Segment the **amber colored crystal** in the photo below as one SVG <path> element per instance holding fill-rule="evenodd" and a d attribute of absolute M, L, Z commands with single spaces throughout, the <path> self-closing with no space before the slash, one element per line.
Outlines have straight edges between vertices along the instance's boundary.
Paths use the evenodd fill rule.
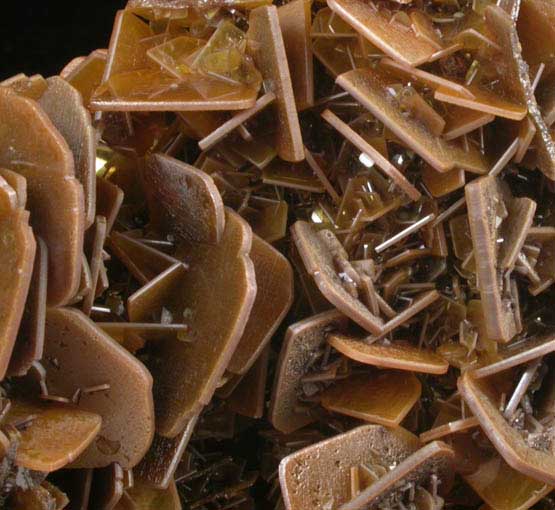
<path fill-rule="evenodd" d="M 394 369 L 436 374 L 442 374 L 448 371 L 448 365 L 445 360 L 432 352 L 412 346 L 407 342 L 398 341 L 393 343 L 382 343 L 367 344 L 360 339 L 340 334 L 330 334 L 329 341 L 331 345 L 346 356 L 359 362 Z"/>
<path fill-rule="evenodd" d="M 67 303 L 73 296 L 77 290 L 79 283 L 84 224 L 84 208 L 82 187 L 74 177 L 73 157 L 65 141 L 36 103 L 0 87 L 0 117 L 2 121 L 0 132 L 0 165 L 16 172 L 26 178 L 28 194 L 27 206 L 32 214 L 30 220 L 35 234 L 43 238 L 49 249 L 49 273 L 48 300 L 50 305 L 59 305 Z M 60 203 L 59 196 L 64 196 L 64 201 Z"/>
<path fill-rule="evenodd" d="M 555 12 L 551 3 L 544 0 L 528 0 L 521 3 L 517 23 L 518 34 L 522 47 L 523 57 L 529 65 L 538 64 L 542 62 L 549 62 L 553 56 L 553 50 L 550 43 L 554 40 L 555 33 L 552 22 L 554 18 Z"/>
<path fill-rule="evenodd" d="M 498 455 L 494 455 L 490 458 L 484 458 L 477 469 L 473 473 L 465 475 L 464 479 L 489 506 L 501 510 L 516 510 L 529 508 L 551 491 L 551 486 L 526 476 L 513 469 Z"/>
<path fill-rule="evenodd" d="M 227 121 L 219 125 L 214 127 L 210 133 L 205 134 L 199 142 L 199 148 L 205 151 L 213 146 L 230 134 L 235 129 L 239 130 L 244 127 L 244 123 L 257 114 L 275 100 L 275 95 L 272 91 L 257 99 L 254 107 L 242 111 L 234 115 Z M 202 129 L 205 123 L 201 117 L 195 123 L 196 125 L 195 130 Z"/>
<path fill-rule="evenodd" d="M 345 188 L 337 214 L 336 223 L 339 228 L 347 228 L 351 226 L 354 218 L 357 214 L 360 214 L 359 219 L 361 223 L 374 221 L 385 213 L 401 203 L 401 198 L 388 192 L 387 182 L 375 171 L 370 171 L 368 174 L 355 176 L 349 179 Z"/>
<path fill-rule="evenodd" d="M 412 23 L 411 27 L 417 38 L 423 40 L 434 47 L 437 51 L 443 49 L 443 43 L 441 39 L 441 35 L 436 31 L 431 18 L 424 12 L 415 9 L 409 13 Z"/>
<path fill-rule="evenodd" d="M 354 510 L 365 506 L 370 507 L 374 506 L 383 498 L 394 495 L 406 480 L 410 480 L 415 486 L 425 485 L 432 474 L 442 481 L 445 486 L 449 486 L 453 477 L 453 469 L 455 458 L 454 450 L 446 444 L 440 441 L 434 441 L 421 448 L 400 462 L 395 464 L 393 468 L 374 484 L 370 485 L 350 501 L 340 506 L 340 510 Z"/>
<path fill-rule="evenodd" d="M 368 56 L 369 52 L 364 51 L 356 37 L 355 31 L 343 37 L 338 33 L 336 39 L 333 33 L 325 34 L 330 36 L 318 36 L 313 41 L 313 51 L 315 56 L 335 78 L 339 75 L 356 67 L 362 67 L 370 63 Z M 323 9 L 320 12 L 327 10 Z M 313 32 L 315 28 L 313 25 Z"/>
<path fill-rule="evenodd" d="M 260 5 L 269 3 L 269 0 L 209 0 L 205 2 L 200 6 L 196 0 L 128 0 L 126 7 L 128 9 L 139 12 L 147 17 L 153 16 L 158 17 L 166 17 L 180 19 L 185 18 L 191 8 L 202 7 L 206 9 L 214 8 L 225 5 L 229 7 L 240 9 L 252 9 Z"/>
<path fill-rule="evenodd" d="M 472 242 L 469 222 L 466 214 L 456 216 L 449 221 L 449 227 L 453 246 L 454 254 L 459 260 L 464 260 L 472 253 Z"/>
<path fill-rule="evenodd" d="M 4 168 L 0 168 L 0 175 L 13 190 L 16 196 L 17 204 L 20 208 L 25 209 L 27 202 L 27 183 L 25 178 L 16 172 Z M 4 191 L 3 192 L 4 196 L 3 203 L 8 197 L 7 203 L 9 203 L 11 207 L 13 196 L 12 192 L 3 184 Z"/>
<path fill-rule="evenodd" d="M 457 167 L 476 173 L 485 173 L 487 169 L 486 161 L 476 149 L 471 148 L 466 152 L 456 145 L 432 134 L 428 129 L 404 116 L 399 107 L 399 99 L 395 97 L 395 93 L 378 73 L 362 69 L 358 69 L 343 74 L 337 78 L 337 84 L 346 90 L 383 123 L 410 148 L 416 152 L 433 167 L 438 171 L 445 172 Z"/>
<path fill-rule="evenodd" d="M 33 417 L 31 422 L 21 435 L 16 461 L 20 466 L 39 471 L 50 472 L 59 469 L 72 462 L 96 437 L 101 427 L 102 419 L 98 414 L 66 406 L 32 402 L 21 400 L 12 400 L 10 409 L 7 415 L 3 420 L 3 424 L 12 424 Z"/>
<path fill-rule="evenodd" d="M 72 73 L 76 69 L 83 64 L 87 57 L 83 56 L 78 56 L 69 61 L 62 69 L 59 74 L 60 77 L 64 79 Z M 97 50 L 104 54 L 105 57 L 107 53 L 103 50 Z"/>
<path fill-rule="evenodd" d="M 445 127 L 445 121 L 427 101 L 411 86 L 406 86 L 399 91 L 399 101 L 401 111 L 406 113 L 420 122 L 435 136 L 441 135 Z"/>
<path fill-rule="evenodd" d="M 422 170 L 422 179 L 427 188 L 434 197 L 440 197 L 448 194 L 464 186 L 466 181 L 464 170 L 460 169 L 454 169 L 444 173 L 438 172 L 429 165 L 425 163 Z"/>
<path fill-rule="evenodd" d="M 61 77 L 67 81 L 76 89 L 80 92 L 84 105 L 88 107 L 93 93 L 101 83 L 105 71 L 107 55 L 105 51 L 100 50 L 96 50 L 83 60 L 76 66 L 65 73 L 61 73 Z"/>
<path fill-rule="evenodd" d="M 249 220 L 254 232 L 268 243 L 273 243 L 285 237 L 287 226 L 288 205 L 285 201 L 267 204 L 261 204 L 258 210 L 249 215 Z"/>
<path fill-rule="evenodd" d="M 147 51 L 147 56 L 171 74 L 178 78 L 183 78 L 192 73 L 193 60 L 197 52 L 206 45 L 206 41 L 184 35 L 170 40 L 152 48 Z"/>
<path fill-rule="evenodd" d="M 137 240 L 118 232 L 113 232 L 108 240 L 108 244 L 116 257 L 126 266 L 128 270 L 137 280 L 140 284 L 145 284 L 178 262 L 177 259 L 144 244 Z"/>
<path fill-rule="evenodd" d="M 113 462 L 118 462 L 124 467 L 131 467 L 138 463 L 149 447 L 154 431 L 154 420 L 152 394 L 152 377 L 141 363 L 101 330 L 82 313 L 74 309 L 50 308 L 46 314 L 45 357 L 57 360 L 59 370 L 48 370 L 46 381 L 49 392 L 55 396 L 71 398 L 77 388 L 81 388 L 80 409 L 99 414 L 102 418 L 102 426 L 97 437 L 73 464 L 73 467 L 103 467 Z M 106 383 L 109 387 L 104 391 L 87 394 L 85 389 Z M 95 359 L 102 359 L 100 369 Z M 126 417 L 122 423 L 118 417 Z"/>
<path fill-rule="evenodd" d="M 433 90 L 445 89 L 452 93 L 471 99 L 474 98 L 473 93 L 464 85 L 451 79 L 417 68 L 399 62 L 387 57 L 383 57 L 379 62 L 379 67 L 388 73 L 393 77 L 397 77 L 403 79 L 411 79 L 422 85 L 426 86 Z"/>
<path fill-rule="evenodd" d="M 505 12 L 497 6 L 491 6 L 486 9 L 485 16 L 486 24 L 494 35 L 500 48 L 504 66 L 500 68 L 500 80 L 506 92 L 525 105 L 536 128 L 536 134 L 534 138 L 537 155 L 537 165 L 544 174 L 550 178 L 555 177 L 555 143 L 546 125 L 543 117 L 538 107 L 532 88 L 531 78 L 527 72 L 527 65 L 534 62 L 526 63 L 521 53 L 521 46 L 516 26 Z M 553 13 L 552 7 L 548 12 Z M 494 53 L 493 58 L 497 57 Z M 540 27 L 544 27 L 543 23 Z"/>
<path fill-rule="evenodd" d="M 94 300 L 97 294 L 97 289 L 99 286 L 99 280 L 102 263 L 102 252 L 104 244 L 106 240 L 107 232 L 106 218 L 102 216 L 97 216 L 91 232 L 92 240 L 89 245 L 89 249 L 86 250 L 88 257 L 88 264 L 90 269 L 91 285 L 89 292 L 84 295 L 83 299 L 82 310 L 85 315 L 90 315 Z"/>
<path fill-rule="evenodd" d="M 555 462 L 553 455 L 549 452 L 534 449 L 528 445 L 522 436 L 509 423 L 499 409 L 501 387 L 498 382 L 486 378 L 476 379 L 468 372 L 461 377 L 458 382 L 458 387 L 467 404 L 478 419 L 485 433 L 509 466 L 521 473 L 547 484 L 553 484 L 554 477 L 552 467 Z"/>
<path fill-rule="evenodd" d="M 96 469 L 93 476 L 91 491 L 91 495 L 96 504 L 101 507 L 114 508 L 122 498 L 124 489 L 124 471 L 118 463 L 114 463 L 104 468 Z"/>
<path fill-rule="evenodd" d="M 107 86 L 101 86 L 91 101 L 92 109 L 111 111 L 165 111 L 172 108 L 177 111 L 220 110 L 233 110 L 249 108 L 255 104 L 257 90 L 247 87 L 235 85 L 209 76 L 193 75 L 189 78 L 178 81 L 160 71 L 153 69 L 144 69 L 136 71 L 124 72 L 111 77 Z"/>
<path fill-rule="evenodd" d="M 0 344 L 0 374 L 3 378 L 6 374 L 24 311 L 26 298 L 31 283 L 36 244 L 32 231 L 28 224 L 29 218 L 29 212 L 18 206 L 16 192 L 10 187 L 4 179 L 0 177 L 0 238 L 1 254 L 0 262 L 5 271 L 4 283 L 1 292 L 1 299 L 4 309 L 0 319 L 0 334 L 2 340 Z"/>
<path fill-rule="evenodd" d="M 555 349 L 555 339 L 551 333 L 547 335 L 542 335 L 529 339 L 523 344 L 516 341 L 514 345 L 511 343 L 500 346 L 497 352 L 497 356 L 488 364 L 476 369 L 473 373 L 474 378 L 479 378 L 488 377 L 497 373 L 523 364 L 550 353 Z"/>
<path fill-rule="evenodd" d="M 179 510 L 181 507 L 179 496 L 175 483 L 172 481 L 167 489 L 156 489 L 137 481 L 132 487 L 126 491 L 122 502 L 120 501 L 114 510 L 130 510 L 136 508 L 156 508 L 160 510 Z"/>
<path fill-rule="evenodd" d="M 41 485 L 32 489 L 25 490 L 15 489 L 13 494 L 9 502 L 10 507 L 14 510 L 46 510 L 52 508 L 57 510 L 63 508 L 69 503 L 67 496 L 45 480 Z"/>
<path fill-rule="evenodd" d="M 383 269 L 388 269 L 396 267 L 401 265 L 410 264 L 416 260 L 426 257 L 432 254 L 432 250 L 427 248 L 420 248 L 418 249 L 410 249 L 405 251 L 386 260 L 383 265 Z"/>
<path fill-rule="evenodd" d="M 503 301 L 501 293 L 502 287 L 497 280 L 498 271 L 511 265 L 525 239 L 524 234 L 531 224 L 535 203 L 527 198 L 515 199 L 504 193 L 502 186 L 492 175 L 480 179 L 466 186 L 465 191 L 469 212 L 469 220 L 482 300 L 485 311 L 485 316 L 488 335 L 494 340 L 508 342 L 516 334 L 515 314 Z"/>
<path fill-rule="evenodd" d="M 335 15 L 331 9 L 326 6 L 318 10 L 312 22 L 311 35 L 314 39 L 319 39 L 321 38 L 334 39 L 337 44 L 339 39 L 348 38 L 352 38 L 356 39 L 356 31 L 340 17 Z"/>
<path fill-rule="evenodd" d="M 200 71 L 204 74 L 227 81 L 259 87 L 260 83 L 260 75 L 250 60 L 244 54 L 247 42 L 245 34 L 230 21 L 223 20 L 219 25 L 217 29 L 203 47 L 199 49 L 191 63 L 192 68 Z M 186 55 L 189 50 L 185 48 L 184 52 Z"/>
<path fill-rule="evenodd" d="M 36 75 L 28 77 L 24 74 L 19 74 L 1 82 L 0 81 L 0 86 L 9 88 L 18 94 L 37 101 L 44 93 L 48 86 L 45 79 L 40 75 Z"/>
<path fill-rule="evenodd" d="M 278 12 L 276 6 L 261 6 L 252 11 L 249 19 L 248 44 L 248 51 L 260 71 L 269 91 L 275 92 L 276 97 L 277 131 L 276 146 L 278 154 L 282 159 L 294 162 L 304 160 L 304 151 L 298 118 L 296 111 L 295 100 L 289 67 L 283 37 L 280 29 Z"/>
<path fill-rule="evenodd" d="M 443 135 L 448 140 L 455 139 L 488 124 L 495 119 L 494 115 L 481 111 L 455 106 L 448 108 L 446 124 Z"/>
<path fill-rule="evenodd" d="M 185 111 L 183 112 L 178 112 L 178 116 L 181 121 L 180 128 L 185 135 L 195 139 L 201 139 L 207 136 L 218 128 L 224 123 L 226 118 L 224 113 L 220 112 L 204 111 Z"/>
<path fill-rule="evenodd" d="M 73 154 L 75 169 L 75 175 L 83 187 L 85 203 L 85 228 L 90 227 L 94 220 L 96 203 L 95 168 L 96 146 L 96 134 L 93 128 L 90 115 L 83 105 L 83 101 L 79 92 L 62 79 L 55 76 L 47 80 L 48 88 L 40 99 L 39 103 L 56 128 L 66 141 Z"/>
<path fill-rule="evenodd" d="M 428 431 L 421 433 L 419 437 L 422 442 L 427 442 L 439 439 L 445 440 L 449 440 L 448 436 L 457 435 L 479 427 L 479 421 L 473 416 L 462 418 L 458 412 L 455 416 L 445 421 L 443 419 L 438 422 L 437 417 L 432 427 Z M 445 416 L 441 416 L 441 418 L 448 418 Z"/>
<path fill-rule="evenodd" d="M 383 327 L 383 320 L 370 312 L 361 301 L 347 292 L 344 288 L 334 264 L 334 256 L 324 241 L 325 237 L 333 238 L 334 234 L 330 231 L 324 231 L 317 235 L 310 224 L 299 221 L 292 228 L 292 236 L 309 274 L 313 276 L 317 286 L 325 297 L 341 311 L 361 326 L 378 335 L 382 333 Z"/>
<path fill-rule="evenodd" d="M 537 131 L 537 129 L 532 121 L 529 116 L 519 123 L 518 131 L 519 145 L 518 150 L 514 158 L 515 163 L 522 163 L 525 156 L 528 151 Z M 549 114 L 550 113 L 546 113 L 546 119 Z"/>
<path fill-rule="evenodd" d="M 253 234 L 252 247 L 249 255 L 253 263 L 256 276 L 257 293 L 251 313 L 240 341 L 227 367 L 227 371 L 241 375 L 245 374 L 260 356 L 290 308 L 293 300 L 293 272 L 290 264 L 285 257 L 269 244 L 257 236 Z"/>
<path fill-rule="evenodd" d="M 249 369 L 239 382 L 227 399 L 229 407 L 233 412 L 243 416 L 255 419 L 259 419 L 264 415 L 265 399 L 265 392 L 267 380 L 270 349 L 265 348 L 253 365 Z"/>
<path fill-rule="evenodd" d="M 444 342 L 436 350 L 436 354 L 442 356 L 445 360 L 449 362 L 449 365 L 458 369 L 464 372 L 473 368 L 477 362 L 477 356 L 475 352 L 470 352 L 467 346 L 457 342 Z"/>
<path fill-rule="evenodd" d="M 383 296 L 386 301 L 391 302 L 396 294 L 400 285 L 407 283 L 410 279 L 412 271 L 410 267 L 402 267 L 392 272 L 388 272 L 384 277 L 382 282 L 383 292 Z"/>
<path fill-rule="evenodd" d="M 116 16 L 108 48 L 71 59 L 53 78 L 8 71 L 0 83 L 0 225 L 3 295 L 0 331 L 0 505 L 17 510 L 257 509 L 292 510 L 436 510 L 462 508 L 488 510 L 552 510 L 554 485 L 555 341 L 552 300 L 555 283 L 555 24 L 555 5 L 549 0 L 283 0 L 130 0 Z"/>
<path fill-rule="evenodd" d="M 191 419 L 180 433 L 174 438 L 168 439 L 155 434 L 154 438 L 149 450 L 139 464 L 135 467 L 133 471 L 136 483 L 146 485 L 161 490 L 167 489 L 171 484 L 179 463 L 184 456 L 186 449 L 198 420 L 198 415 Z"/>
<path fill-rule="evenodd" d="M 300 111 L 313 105 L 314 101 L 314 79 L 312 46 L 310 38 L 311 24 L 311 0 L 295 0 L 278 7 L 279 21 L 289 65 L 297 109 Z"/>
<path fill-rule="evenodd" d="M 42 238 L 36 238 L 36 248 L 32 274 L 24 310 L 21 320 L 17 338 L 11 357 L 8 369 L 9 376 L 24 376 L 35 361 L 39 361 L 43 357 L 44 337 L 44 329 L 47 301 L 48 250 Z"/>
<path fill-rule="evenodd" d="M 185 422 L 210 400 L 233 352 L 241 337 L 256 296 L 256 284 L 254 268 L 248 254 L 251 248 L 252 234 L 247 223 L 236 214 L 228 210 L 226 214 L 226 226 L 219 244 L 212 246 L 182 241 L 176 257 L 187 262 L 189 269 L 179 266 L 174 266 L 131 296 L 128 304 L 129 316 L 134 321 L 146 320 L 152 313 L 161 312 L 162 305 L 169 310 L 173 317 L 183 318 L 189 328 L 184 339 L 161 343 L 155 357 L 149 366 L 154 375 L 157 412 L 157 432 L 166 437 L 173 437 L 181 431 Z"/>
<path fill-rule="evenodd" d="M 83 252 L 82 258 L 81 271 L 81 275 L 79 289 L 75 295 L 72 304 L 78 303 L 80 301 L 84 298 L 86 294 L 92 292 L 92 282 L 91 271 L 89 266 L 88 259 Z"/>
<path fill-rule="evenodd" d="M 535 243 L 539 250 L 539 254 L 533 257 L 534 263 L 535 279 L 530 286 L 529 290 L 532 295 L 536 295 L 550 287 L 554 280 L 554 275 L 550 261 L 552 259 L 555 246 L 555 238 L 553 234 L 555 233 L 551 227 L 531 227 L 529 230 L 529 240 Z"/>
<path fill-rule="evenodd" d="M 361 151 L 362 155 L 369 159 L 402 190 L 413 200 L 417 200 L 421 195 L 419 191 L 408 180 L 380 151 L 329 110 L 325 110 L 321 116 Z"/>
<path fill-rule="evenodd" d="M 439 87 L 434 94 L 435 99 L 457 106 L 513 120 L 522 120 L 526 115 L 527 111 L 526 107 L 504 99 L 495 94 L 488 91 L 470 87 L 469 89 L 473 97 L 470 98 L 451 90 Z"/>
<path fill-rule="evenodd" d="M 333 0 L 327 4 L 334 11 L 372 43 L 393 58 L 412 66 L 417 66 L 430 60 L 436 49 L 430 42 L 417 36 L 412 29 L 407 30 L 397 21 L 393 21 L 391 15 L 387 13 L 385 9 L 380 12 L 380 7 L 371 5 L 358 0 Z"/>
<path fill-rule="evenodd" d="M 307 490 L 311 495 L 311 506 L 316 510 L 325 510 L 330 504 L 343 505 L 351 500 L 350 481 L 351 468 L 364 464 L 371 469 L 385 473 L 416 451 L 419 446 L 417 438 L 401 427 L 390 429 L 377 425 L 365 425 L 303 449 L 285 458 L 280 465 L 280 481 L 284 496 L 291 510 L 304 510 Z"/>
<path fill-rule="evenodd" d="M 513 198 L 506 202 L 508 216 L 506 221 L 502 224 L 501 231 L 503 242 L 499 249 L 499 267 L 505 270 L 513 269 L 522 248 L 527 238 L 530 229 L 533 223 L 537 205 L 535 201 L 527 197 Z"/>
<path fill-rule="evenodd" d="M 388 426 L 396 426 L 402 421 L 420 397 L 421 391 L 421 384 L 414 375 L 408 372 L 385 371 L 381 373 L 355 375 L 337 382 L 321 394 L 321 404 L 326 409 L 370 422 Z"/>
<path fill-rule="evenodd" d="M 83 237 L 84 204 L 81 186 L 74 178 L 62 176 L 48 176 L 43 172 L 38 171 L 34 168 L 24 168 L 20 167 L 16 170 L 26 177 L 29 188 L 29 207 L 31 214 L 31 223 L 35 232 L 43 238 L 49 250 L 48 295 L 48 301 L 50 305 L 57 303 L 61 304 L 67 302 L 75 293 L 79 284 L 79 280 L 81 261 L 79 253 L 82 247 Z M 63 208 L 60 207 L 60 202 L 57 198 L 56 193 L 61 193 L 64 198 Z"/>
<path fill-rule="evenodd" d="M 475 329 L 477 334 L 477 349 L 480 353 L 481 358 L 480 362 L 484 364 L 492 363 L 498 361 L 500 354 L 499 344 L 490 338 L 487 332 L 486 321 L 484 315 L 484 309 L 481 300 L 470 300 L 467 304 L 467 319 Z"/>
<path fill-rule="evenodd" d="M 324 193 L 324 188 L 320 180 L 316 177 L 311 169 L 304 163 L 291 163 L 276 159 L 268 165 L 264 167 L 262 174 L 262 181 L 266 184 L 316 193 Z"/>
<path fill-rule="evenodd" d="M 260 84 L 258 74 L 244 53 L 245 35 L 231 23 L 224 21 L 206 44 L 192 40 L 180 38 L 178 42 L 167 41 L 165 36 L 155 36 L 148 24 L 128 10 L 120 11 L 117 15 L 103 83 L 94 94 L 90 105 L 95 109 L 114 111 L 148 111 L 229 110 L 253 107 Z M 182 64 L 191 57 L 190 67 L 195 73 L 188 73 Z M 234 41 L 229 48 L 224 47 L 228 34 Z M 235 54 L 234 65 L 227 55 L 230 51 Z M 200 49 L 194 52 L 195 45 Z"/>
<path fill-rule="evenodd" d="M 402 326 L 420 313 L 440 298 L 440 294 L 435 290 L 429 290 L 419 294 L 412 300 L 411 300 L 409 305 L 402 309 L 399 313 L 392 315 L 389 321 L 385 323 L 382 333 L 376 337 L 370 337 L 369 340 L 372 341 L 382 338 L 387 334 Z"/>
<path fill-rule="evenodd" d="M 347 322 L 345 316 L 335 310 L 313 316 L 289 326 L 286 334 L 276 370 L 270 404 L 269 419 L 275 428 L 284 433 L 291 433 L 316 420 L 311 414 L 298 410 L 299 404 L 298 394 L 301 384 L 301 380 L 305 375 L 314 355 L 324 347 L 326 343 L 327 329 L 345 327 Z"/>
<path fill-rule="evenodd" d="M 123 191 L 117 186 L 106 179 L 101 177 L 96 177 L 96 210 L 98 214 L 103 216 L 106 218 L 107 226 L 107 232 L 110 233 L 113 227 L 120 210 L 124 197 Z"/>
<path fill-rule="evenodd" d="M 134 354 L 140 349 L 144 347 L 147 341 L 152 341 L 162 340 L 165 338 L 173 338 L 185 335 L 188 329 L 186 324 L 178 324 L 174 323 L 168 324 L 125 322 L 96 322 L 97 326 L 108 334 L 115 340 L 129 351 Z"/>
<path fill-rule="evenodd" d="M 136 180 L 138 162 L 136 153 L 127 153 L 125 149 L 120 152 L 110 151 L 106 158 L 106 164 L 103 171 L 99 172 L 99 176 L 105 179 L 111 184 L 117 186 L 123 194 L 126 199 L 127 204 L 131 209 L 135 211 L 136 204 L 144 203 L 146 199 L 144 191 Z M 120 212 L 123 214 L 125 210 Z M 111 217 L 108 214 L 107 218 Z"/>
<path fill-rule="evenodd" d="M 148 24 L 129 11 L 119 11 L 116 17 L 113 42 L 110 46 L 107 65 L 104 76 L 104 81 L 111 76 L 137 69 L 145 68 L 149 67 L 153 68 L 145 51 L 146 49 L 143 41 L 150 41 L 154 34 Z"/>
<path fill-rule="evenodd" d="M 143 175 L 146 184 L 146 191 L 151 217 L 151 227 L 161 234 L 172 234 L 179 238 L 197 242 L 216 244 L 220 241 L 225 226 L 224 208 L 220 195 L 211 177 L 191 166 L 161 154 L 153 154 L 146 159 Z"/>
<path fill-rule="evenodd" d="M 261 170 L 276 158 L 277 154 L 276 150 L 273 145 L 264 139 L 256 139 L 251 141 L 240 140 L 236 140 L 232 143 L 223 143 L 218 146 L 218 150 L 222 150 L 222 145 L 226 144 L 225 148 L 231 151 L 240 158 L 251 163 Z"/>

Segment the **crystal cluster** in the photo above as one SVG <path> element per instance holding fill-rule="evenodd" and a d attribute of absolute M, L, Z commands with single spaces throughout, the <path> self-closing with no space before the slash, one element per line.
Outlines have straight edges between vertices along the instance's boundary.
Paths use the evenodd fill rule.
<path fill-rule="evenodd" d="M 55 77 L 17 75 L 0 82 L 0 507 L 15 510 L 331 510 L 554 509 L 555 463 L 555 55 L 555 4 L 548 0 L 296 0 L 132 0 L 117 14 L 109 46 L 73 60 Z"/>

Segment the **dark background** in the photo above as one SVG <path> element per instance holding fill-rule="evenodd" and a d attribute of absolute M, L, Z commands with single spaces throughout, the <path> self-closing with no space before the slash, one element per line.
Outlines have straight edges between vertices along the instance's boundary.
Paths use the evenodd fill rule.
<path fill-rule="evenodd" d="M 0 67 L 0 81 L 21 72 L 31 75 L 38 73 L 46 77 L 58 73 L 74 57 L 88 54 L 96 48 L 108 48 L 115 12 L 125 6 L 127 0 L 0 0 Z"/>

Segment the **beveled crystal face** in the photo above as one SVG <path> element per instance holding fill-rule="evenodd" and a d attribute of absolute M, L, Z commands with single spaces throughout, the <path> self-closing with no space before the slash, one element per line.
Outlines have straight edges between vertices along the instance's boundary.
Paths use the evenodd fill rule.
<path fill-rule="evenodd" d="M 315 56 L 334 77 L 354 67 L 361 67 L 367 65 L 372 61 L 367 57 L 372 53 L 380 54 L 379 50 L 360 38 L 352 27 L 337 16 L 328 8 L 324 7 L 318 11 L 313 20 L 311 35 L 313 39 L 312 45 Z"/>
<path fill-rule="evenodd" d="M 304 486 L 312 493 L 312 503 L 315 508 L 324 509 L 332 501 L 339 505 L 347 504 L 351 496 L 351 481 L 352 471 L 360 466 L 368 472 L 368 478 L 376 480 L 392 471 L 396 465 L 404 460 L 418 448 L 418 441 L 414 436 L 402 428 L 389 429 L 375 425 L 366 425 L 313 445 L 285 458 L 280 465 L 279 474 L 284 494 L 284 498 L 290 508 L 300 510 L 305 503 Z M 392 449 L 384 448 L 385 444 L 390 444 Z"/>
<path fill-rule="evenodd" d="M 147 51 L 147 56 L 177 78 L 184 78 L 193 72 L 192 67 L 196 54 L 203 48 L 206 43 L 204 40 L 184 35 L 170 40 L 152 48 Z"/>
<path fill-rule="evenodd" d="M 35 234 L 43 238 L 52 254 L 57 257 L 57 263 L 49 259 L 49 273 L 48 300 L 50 305 L 60 305 L 67 304 L 77 289 L 79 281 L 85 218 L 84 209 L 83 188 L 76 178 L 73 154 L 63 136 L 54 126 L 46 114 L 37 103 L 6 88 L 0 88 L 0 115 L 3 119 L 1 136 L 0 164 L 26 179 L 29 196 L 27 208 L 34 213 L 30 220 Z M 64 193 L 65 199 L 61 205 L 56 200 L 56 193 Z M 30 129 L 38 143 L 30 143 L 29 133 Z M 25 277 L 31 276 L 25 270 Z"/>
<path fill-rule="evenodd" d="M 381 374 L 355 375 L 338 382 L 324 391 L 321 397 L 322 406 L 326 409 L 370 422 L 382 424 L 386 426 L 396 426 L 404 419 L 421 395 L 421 386 L 418 380 L 411 374 L 391 371 Z M 375 400 L 370 399 L 367 395 L 376 395 Z"/>
<path fill-rule="evenodd" d="M 261 83 L 260 75 L 246 51 L 246 34 L 228 19 L 223 18 L 202 37 L 195 37 L 189 20 L 172 24 L 168 20 L 164 29 L 153 22 L 149 24 L 134 14 L 132 10 L 120 11 L 117 17 L 103 82 L 93 95 L 91 103 L 93 107 L 101 110 L 134 111 L 175 110 L 229 110 L 245 108 L 253 105 Z"/>
<path fill-rule="evenodd" d="M 100 430 L 101 422 L 101 415 L 77 409 L 68 409 L 60 405 L 54 406 L 44 403 L 29 402 L 22 400 L 14 400 L 7 415 L 3 419 L 4 424 L 12 424 L 35 415 L 31 425 L 23 435 L 18 450 L 17 463 L 23 467 L 39 471 L 48 472 L 54 471 L 67 465 L 91 443 Z"/>
<path fill-rule="evenodd" d="M 551 364 L 549 360 L 539 356 L 524 366 L 499 372 L 487 378 L 473 379 L 468 373 L 459 382 L 459 387 L 462 394 L 499 453 L 512 468 L 539 481 L 549 484 L 552 478 L 550 474 L 550 466 L 553 461 L 552 428 L 552 414 L 553 401 Z"/>
<path fill-rule="evenodd" d="M 256 83 L 260 84 L 260 76 L 250 58 L 245 56 L 246 44 L 246 34 L 236 27 L 232 22 L 223 20 L 214 33 L 203 47 L 199 50 L 192 63 L 192 68 L 198 70 L 203 73 L 225 81 L 234 82 L 238 84 L 250 85 Z"/>

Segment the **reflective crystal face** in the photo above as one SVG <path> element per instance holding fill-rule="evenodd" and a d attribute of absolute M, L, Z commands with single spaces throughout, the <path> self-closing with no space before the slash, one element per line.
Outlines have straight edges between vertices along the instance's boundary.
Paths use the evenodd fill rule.
<path fill-rule="evenodd" d="M 205 34 L 198 39 L 189 28 L 189 22 L 167 25 L 163 32 L 156 34 L 152 29 L 160 29 L 156 24 L 149 25 L 130 11 L 121 11 L 116 19 L 115 33 L 109 53 L 109 65 L 102 84 L 93 95 L 92 104 L 103 110 L 145 111 L 160 110 L 219 110 L 245 108 L 253 104 L 261 84 L 261 77 L 246 52 L 246 35 L 229 20 L 222 19 L 212 33 Z"/>
<path fill-rule="evenodd" d="M 192 66 L 195 55 L 204 45 L 205 41 L 187 36 L 181 36 L 154 47 L 147 51 L 148 57 L 178 78 L 184 78 L 192 72 Z"/>

